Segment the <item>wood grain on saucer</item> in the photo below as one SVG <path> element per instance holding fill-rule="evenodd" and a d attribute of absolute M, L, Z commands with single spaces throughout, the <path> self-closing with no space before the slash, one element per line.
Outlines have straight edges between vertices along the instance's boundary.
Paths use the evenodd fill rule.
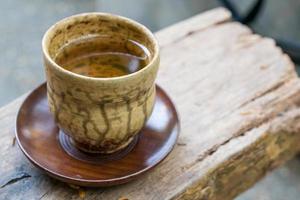
<path fill-rule="evenodd" d="M 172 149 L 176 142 L 179 131 L 179 123 L 176 111 L 171 101 L 163 90 L 157 86 L 157 93 L 155 106 L 152 114 L 146 125 L 142 130 L 139 136 L 137 143 L 129 153 L 117 159 L 111 159 L 101 160 L 102 158 L 94 158 L 99 159 L 99 163 L 76 159 L 68 154 L 62 147 L 59 141 L 59 130 L 54 122 L 53 117 L 50 113 L 46 96 L 46 84 L 43 84 L 31 93 L 24 102 L 20 109 L 17 117 L 16 128 L 17 141 L 23 152 L 31 162 L 51 176 L 62 181 L 77 185 L 94 187 L 99 186 L 107 186 L 125 183 L 137 177 L 152 168 L 165 158 Z"/>

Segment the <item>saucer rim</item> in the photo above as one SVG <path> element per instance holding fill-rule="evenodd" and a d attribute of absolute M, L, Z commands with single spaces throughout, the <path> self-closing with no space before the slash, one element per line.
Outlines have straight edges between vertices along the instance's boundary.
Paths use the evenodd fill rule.
<path fill-rule="evenodd" d="M 156 84 L 156 90 L 160 90 L 163 95 L 169 103 L 169 105 L 174 112 L 176 121 L 174 128 L 172 130 L 173 133 L 170 133 L 170 137 L 175 137 L 173 144 L 162 154 L 160 159 L 154 163 L 136 172 L 123 176 L 115 178 L 96 180 L 91 179 L 89 180 L 80 178 L 76 178 L 64 175 L 47 168 L 47 166 L 43 166 L 30 156 L 28 152 L 23 147 L 19 137 L 18 129 L 20 129 L 18 123 L 21 113 L 23 107 L 30 97 L 36 93 L 43 87 L 46 87 L 47 82 L 44 82 L 30 92 L 25 98 L 19 108 L 16 116 L 15 125 L 15 136 L 19 147 L 23 153 L 31 163 L 33 163 L 36 167 L 45 172 L 52 177 L 60 180 L 64 182 L 70 183 L 78 185 L 93 187 L 99 187 L 117 185 L 125 183 L 143 174 L 151 169 L 155 167 L 165 159 L 172 151 L 175 147 L 177 143 L 180 131 L 181 131 L 180 118 L 176 107 L 172 100 L 164 90 L 160 86 Z"/>

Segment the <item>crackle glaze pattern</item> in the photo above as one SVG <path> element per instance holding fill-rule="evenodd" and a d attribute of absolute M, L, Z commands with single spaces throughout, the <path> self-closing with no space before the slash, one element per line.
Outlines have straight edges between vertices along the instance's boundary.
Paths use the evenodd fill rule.
<path fill-rule="evenodd" d="M 88 13 L 73 16 L 65 19 L 52 26 L 46 33 L 43 39 L 43 48 L 45 68 L 47 80 L 48 101 L 51 110 L 58 125 L 66 134 L 70 135 L 78 147 L 85 151 L 92 152 L 111 153 L 126 147 L 144 125 L 151 113 L 154 105 L 155 95 L 155 85 L 154 83 L 159 65 L 159 54 L 158 45 L 154 37 L 150 31 L 143 26 L 129 19 L 109 14 L 97 13 Z M 89 37 L 97 35 L 105 35 L 113 38 L 112 43 L 133 40 L 145 45 L 150 52 L 148 65 L 139 71 L 128 75 L 111 78 L 93 78 L 75 74 L 64 69 L 59 66 L 54 62 L 55 58 L 63 46 L 82 37 Z M 124 49 L 132 47 L 125 45 Z"/>

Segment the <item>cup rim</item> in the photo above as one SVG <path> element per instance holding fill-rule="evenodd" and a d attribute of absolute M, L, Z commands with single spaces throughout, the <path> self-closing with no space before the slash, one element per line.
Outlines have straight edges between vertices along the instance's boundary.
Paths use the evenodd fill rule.
<path fill-rule="evenodd" d="M 46 32 L 44 34 L 42 40 L 42 50 L 45 57 L 50 63 L 53 66 L 58 70 L 70 76 L 73 76 L 82 79 L 93 81 L 100 81 L 98 80 L 105 81 L 120 80 L 127 79 L 142 73 L 147 70 L 151 66 L 159 59 L 159 45 L 157 40 L 153 33 L 145 26 L 142 24 L 134 20 L 118 15 L 110 13 L 100 12 L 84 12 L 86 13 L 82 13 L 73 15 L 66 17 L 58 21 L 48 28 Z M 118 19 L 134 25 L 135 26 L 139 27 L 150 39 L 153 43 L 154 47 L 154 54 L 152 58 L 148 64 L 146 66 L 139 70 L 135 72 L 128 74 L 120 76 L 112 77 L 91 77 L 82 75 L 69 71 L 65 69 L 59 65 L 50 57 L 49 52 L 47 46 L 47 42 L 49 38 L 49 35 L 54 31 L 57 26 L 63 23 L 66 23 L 72 19 L 80 17 L 89 16 L 87 15 L 104 16 L 110 16 L 114 18 L 114 19 Z"/>

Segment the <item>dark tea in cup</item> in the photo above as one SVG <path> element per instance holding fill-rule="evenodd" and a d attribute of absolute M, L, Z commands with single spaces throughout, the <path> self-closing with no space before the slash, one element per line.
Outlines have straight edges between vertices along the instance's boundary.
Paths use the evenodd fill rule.
<path fill-rule="evenodd" d="M 148 63 L 150 53 L 145 46 L 135 41 L 124 39 L 116 42 L 115 40 L 105 36 L 92 36 L 77 39 L 76 41 L 73 41 L 61 48 L 56 57 L 55 62 L 65 69 L 78 74 L 91 77 L 104 78 L 121 76 L 133 73 L 145 67 Z"/>

